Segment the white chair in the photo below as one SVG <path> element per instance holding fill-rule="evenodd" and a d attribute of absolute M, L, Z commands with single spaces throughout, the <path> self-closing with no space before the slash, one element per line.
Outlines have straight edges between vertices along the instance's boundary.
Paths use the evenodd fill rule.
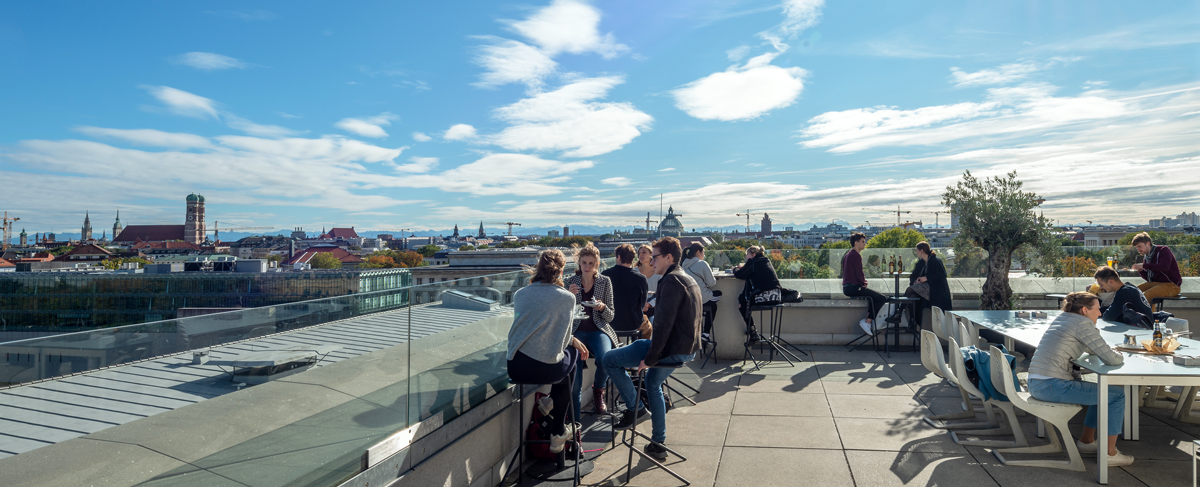
<path fill-rule="evenodd" d="M 979 327 L 969 320 L 962 317 L 958 317 L 965 329 L 970 335 L 969 338 L 964 337 L 961 342 L 974 344 L 982 350 L 986 349 L 997 344 L 991 343 L 980 337 L 979 332 Z M 1018 373 L 1025 370 L 1023 363 L 1027 357 L 1022 354 L 1013 350 L 1006 350 L 1009 354 L 1013 355 L 1016 360 Z"/>
<path fill-rule="evenodd" d="M 1047 425 L 1050 444 L 1032 447 L 996 449 L 992 452 L 1003 465 L 1056 468 L 1078 471 L 1084 471 L 1085 467 L 1074 440 L 1068 429 L 1068 423 L 1081 409 L 1082 405 L 1046 402 L 1033 398 L 1030 393 L 1020 391 L 1012 378 L 1012 371 L 1000 350 L 990 346 L 991 364 L 990 370 L 993 377 L 993 384 L 1010 399 L 1012 405 L 1037 417 Z M 1027 460 L 1017 461 L 1004 459 L 1003 453 L 1056 453 L 1062 451 L 1065 442 L 1070 461 L 1038 460 Z M 1061 443 L 1058 435 L 1062 436 Z"/>
<path fill-rule="evenodd" d="M 968 446 L 1001 447 L 1027 447 L 1028 443 L 1018 422 L 1011 402 L 994 399 L 985 399 L 984 394 L 980 391 L 968 380 L 960 379 L 959 384 L 961 390 L 965 390 L 967 394 L 980 400 L 986 411 L 990 412 L 993 407 L 1001 411 L 1006 420 L 1006 424 L 1002 425 L 998 424 L 994 427 L 980 430 L 951 431 L 951 437 L 956 444 Z M 950 359 L 951 371 L 957 378 L 965 378 L 967 373 L 962 355 L 959 351 L 957 341 L 951 339 L 951 355 Z M 972 436 L 1013 435 L 1015 441 L 983 440 L 963 440 L 959 439 L 959 434 Z M 959 331 L 962 336 L 967 336 L 968 331 L 964 329 Z"/>
<path fill-rule="evenodd" d="M 982 404 L 987 420 L 983 422 L 972 422 L 946 423 L 945 420 L 972 419 L 976 417 L 977 411 L 973 402 L 965 389 L 958 387 L 963 400 L 961 412 L 927 416 L 923 420 L 931 426 L 938 429 L 946 429 L 985 428 L 971 431 L 972 434 L 1005 434 L 992 408 Z M 941 375 L 951 384 L 958 385 L 958 377 L 952 369 L 948 366 L 940 346 L 929 331 L 923 330 L 922 345 L 922 362 L 928 367 L 932 365 L 941 371 Z M 957 342 L 950 337 L 951 349 L 954 353 L 958 353 Z"/>

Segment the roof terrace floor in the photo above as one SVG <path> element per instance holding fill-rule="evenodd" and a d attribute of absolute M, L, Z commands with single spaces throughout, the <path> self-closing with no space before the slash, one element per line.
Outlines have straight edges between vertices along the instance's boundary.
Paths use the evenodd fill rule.
<path fill-rule="evenodd" d="M 814 357 L 792 368 L 784 362 L 767 365 L 761 370 L 744 370 L 739 362 L 700 367 L 698 361 L 674 374 L 701 391 L 694 407 L 678 399 L 667 417 L 667 445 L 688 457 L 686 462 L 673 458 L 666 464 L 698 486 L 845 486 L 956 485 L 1022 487 L 1032 485 L 1097 486 L 1095 456 L 1085 456 L 1086 472 L 1001 465 L 988 448 L 956 445 L 947 432 L 929 427 L 922 421 L 923 415 L 949 413 L 960 407 L 958 392 L 924 369 L 917 353 L 892 353 L 891 359 L 872 351 L 847 352 L 843 347 L 805 347 Z M 1136 458 L 1133 466 L 1110 468 L 1109 486 L 1191 486 L 1191 443 L 1200 436 L 1200 426 L 1171 420 L 1169 409 L 1141 408 L 1141 441 L 1118 441 L 1118 448 Z M 591 420 L 584 449 L 605 448 L 604 452 L 592 454 L 596 470 L 584 478 L 585 485 L 623 485 L 628 451 L 603 444 L 609 437 L 607 422 Z M 682 484 L 659 468 L 635 455 L 631 486 L 665 486 Z M 1019 418 L 1032 444 L 1043 444 L 1036 436 L 1035 418 L 1028 415 Z M 1082 412 L 1072 421 L 1072 435 L 1081 434 Z M 1066 459 L 1065 453 L 1038 457 Z M 648 419 L 638 429 L 649 430 Z M 504 485 L 516 483 L 513 474 Z"/>

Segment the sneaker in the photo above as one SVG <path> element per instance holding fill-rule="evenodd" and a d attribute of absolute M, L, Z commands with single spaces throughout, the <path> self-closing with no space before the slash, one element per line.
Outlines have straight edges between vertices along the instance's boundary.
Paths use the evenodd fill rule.
<path fill-rule="evenodd" d="M 865 319 L 859 321 L 859 325 L 864 331 L 868 336 L 874 336 L 874 331 L 873 324 Z"/>
<path fill-rule="evenodd" d="M 605 390 L 601 387 L 593 387 L 593 402 L 594 412 L 599 415 L 603 415 L 608 414 L 605 399 Z"/>
<path fill-rule="evenodd" d="M 668 451 L 660 443 L 650 442 L 644 448 L 645 453 L 652 458 L 661 462 L 666 460 L 668 456 Z"/>
<path fill-rule="evenodd" d="M 574 437 L 577 426 L 578 423 L 569 422 L 564 425 L 564 435 L 551 435 L 549 447 L 550 452 L 556 454 L 563 451 L 568 440 Z"/>
<path fill-rule="evenodd" d="M 636 422 L 642 419 L 649 414 L 647 409 L 643 409 L 635 414 L 633 411 L 626 409 L 622 414 L 620 418 L 615 425 L 614 428 L 618 430 L 627 430 L 632 428 Z"/>
<path fill-rule="evenodd" d="M 1132 464 L 1134 460 L 1134 457 L 1123 453 L 1118 450 L 1116 455 L 1108 455 L 1108 466 L 1127 466 Z"/>
<path fill-rule="evenodd" d="M 1076 445 L 1078 450 L 1081 454 L 1094 454 L 1098 451 L 1099 441 L 1094 441 L 1088 444 L 1083 443 L 1077 439 Z"/>
<path fill-rule="evenodd" d="M 885 323 L 897 324 L 901 322 L 902 317 L 902 313 L 895 313 L 885 319 Z"/>

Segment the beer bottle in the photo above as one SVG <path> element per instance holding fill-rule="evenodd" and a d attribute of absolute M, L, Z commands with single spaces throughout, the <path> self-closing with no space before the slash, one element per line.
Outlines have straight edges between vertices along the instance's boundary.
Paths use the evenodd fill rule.
<path fill-rule="evenodd" d="M 889 264 L 889 273 L 895 273 L 895 257 L 894 255 L 890 257 Z"/>
<path fill-rule="evenodd" d="M 1158 348 L 1161 348 L 1163 345 L 1163 337 L 1160 324 L 1156 323 L 1154 326 L 1153 337 L 1153 345 Z"/>
<path fill-rule="evenodd" d="M 904 272 L 904 266 L 902 260 L 902 256 L 897 258 L 897 264 L 898 272 Z"/>

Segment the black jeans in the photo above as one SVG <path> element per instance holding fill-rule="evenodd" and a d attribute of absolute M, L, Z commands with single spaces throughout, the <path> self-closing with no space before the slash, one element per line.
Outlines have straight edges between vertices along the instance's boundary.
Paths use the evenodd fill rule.
<path fill-rule="evenodd" d="M 529 357 L 519 350 L 513 359 L 507 362 L 509 376 L 515 383 L 532 384 L 552 384 L 549 397 L 553 400 L 554 407 L 550 414 L 552 420 L 553 430 L 550 434 L 559 435 L 564 435 L 567 409 L 572 403 L 570 394 L 580 352 L 573 347 L 569 345 L 564 351 L 565 357 L 557 364 L 548 364 Z"/>
<path fill-rule="evenodd" d="M 866 287 L 853 284 L 843 285 L 843 292 L 845 296 L 856 297 L 865 296 L 870 298 L 868 313 L 868 317 L 873 320 L 886 303 L 887 298 L 883 295 Z"/>

